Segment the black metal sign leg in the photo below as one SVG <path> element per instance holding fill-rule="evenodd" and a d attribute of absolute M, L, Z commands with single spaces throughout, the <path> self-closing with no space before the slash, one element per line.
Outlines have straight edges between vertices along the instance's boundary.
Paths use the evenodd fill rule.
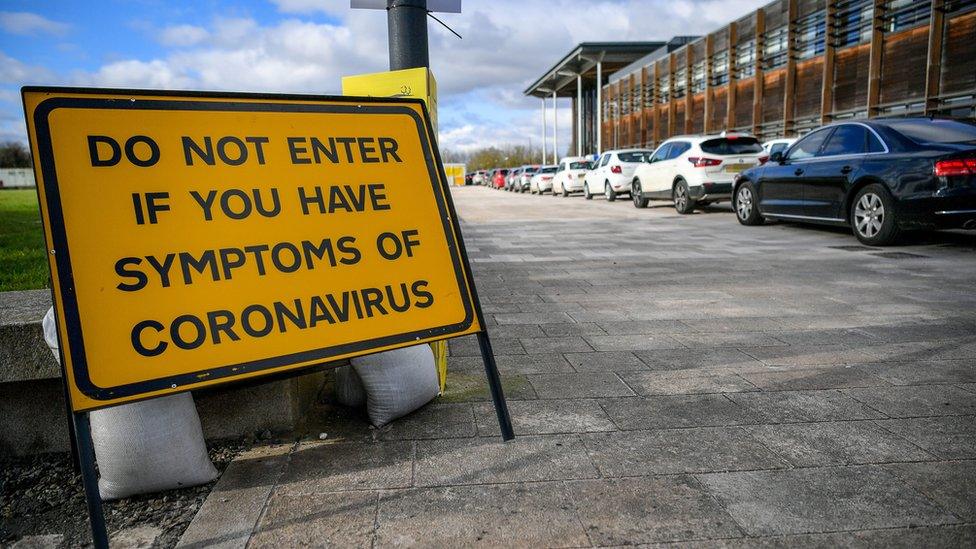
<path fill-rule="evenodd" d="M 489 386 L 492 398 L 502 435 L 503 440 L 507 441 L 514 439 L 515 435 L 512 427 L 511 420 L 493 353 L 488 335 L 486 331 L 478 332 L 478 340 L 486 371 Z"/>
<path fill-rule="evenodd" d="M 83 483 L 91 526 L 93 544 L 96 549 L 108 549 L 108 540 L 101 499 L 99 493 L 95 465 L 93 444 L 88 413 L 73 413 L 74 426 Z"/>

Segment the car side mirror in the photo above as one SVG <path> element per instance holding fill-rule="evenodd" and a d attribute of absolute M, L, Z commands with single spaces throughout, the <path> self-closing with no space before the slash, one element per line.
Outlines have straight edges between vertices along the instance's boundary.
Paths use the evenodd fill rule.
<path fill-rule="evenodd" d="M 781 164 L 784 160 L 784 156 L 782 151 L 776 151 L 770 155 L 769 161 L 774 163 Z"/>

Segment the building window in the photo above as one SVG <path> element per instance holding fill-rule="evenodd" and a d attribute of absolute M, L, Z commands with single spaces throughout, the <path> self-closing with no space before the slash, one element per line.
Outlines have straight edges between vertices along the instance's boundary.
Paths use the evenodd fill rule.
<path fill-rule="evenodd" d="M 706 65 L 704 60 L 693 63 L 692 70 L 692 78 L 691 93 L 696 94 L 705 90 Z"/>
<path fill-rule="evenodd" d="M 755 39 L 736 45 L 736 70 L 738 78 L 746 78 L 751 77 L 755 74 L 756 62 L 755 50 L 756 46 Z"/>
<path fill-rule="evenodd" d="M 788 38 L 788 31 L 786 25 L 765 33 L 764 38 L 763 56 L 764 60 L 764 69 L 773 69 L 786 64 L 788 50 L 787 46 Z"/>
<path fill-rule="evenodd" d="M 839 48 L 870 42 L 872 22 L 872 2 L 868 0 L 852 0 L 837 8 L 834 17 L 834 24 L 831 30 L 831 37 L 835 46 Z"/>
<path fill-rule="evenodd" d="M 662 75 L 658 80 L 657 86 L 658 92 L 658 102 L 662 104 L 667 104 L 670 100 L 670 79 L 668 75 Z"/>
<path fill-rule="evenodd" d="M 653 80 L 649 80 L 647 85 L 642 91 L 642 103 L 644 108 L 650 108 L 654 107 L 654 97 L 655 89 Z"/>
<path fill-rule="evenodd" d="M 811 58 L 823 53 L 825 48 L 826 27 L 825 22 L 825 15 L 823 11 L 819 11 L 796 22 L 796 52 L 797 58 L 801 60 Z"/>
<path fill-rule="evenodd" d="M 884 30 L 887 32 L 895 32 L 924 25 L 927 24 L 930 16 L 930 1 L 908 0 L 889 0 L 886 4 L 884 10 Z"/>
<path fill-rule="evenodd" d="M 674 99 L 684 97 L 687 89 L 687 71 L 686 67 L 683 67 L 676 71 L 674 76 L 675 80 L 674 85 Z"/>
<path fill-rule="evenodd" d="M 728 82 L 729 58 L 729 54 L 727 50 L 715 53 L 712 57 L 712 71 L 711 86 L 717 86 L 723 85 Z"/>

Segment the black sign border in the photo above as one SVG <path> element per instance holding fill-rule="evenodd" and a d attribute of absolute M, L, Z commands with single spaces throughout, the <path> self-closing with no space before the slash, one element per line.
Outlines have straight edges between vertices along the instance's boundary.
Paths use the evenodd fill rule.
<path fill-rule="evenodd" d="M 210 92 L 194 92 L 46 87 L 23 87 L 23 95 L 29 92 L 80 95 L 76 97 L 55 97 L 41 101 L 34 110 L 33 117 L 37 145 L 36 158 L 41 170 L 56 266 L 58 271 L 58 286 L 63 310 L 75 385 L 85 395 L 94 400 L 113 400 L 142 395 L 151 399 L 153 392 L 213 385 L 214 380 L 237 377 L 274 368 L 286 367 L 290 370 L 309 368 L 344 355 L 366 354 L 374 349 L 463 333 L 472 326 L 476 306 L 468 281 L 467 262 L 459 246 L 460 236 L 455 234 L 456 214 L 448 193 L 439 154 L 432 149 L 428 135 L 430 127 L 426 106 L 421 99 Z M 445 236 L 448 244 L 465 314 L 464 320 L 454 324 L 294 353 L 112 387 L 99 387 L 90 380 L 60 199 L 48 118 L 51 112 L 60 108 L 100 108 L 120 110 L 165 110 L 239 112 L 284 112 L 346 114 L 403 114 L 411 117 L 416 125 Z M 426 118 L 421 118 L 409 104 L 420 106 Z M 131 96 L 127 97 L 84 97 L 85 94 Z M 243 103 L 233 99 L 251 100 Z M 401 102 L 404 106 L 390 106 Z"/>

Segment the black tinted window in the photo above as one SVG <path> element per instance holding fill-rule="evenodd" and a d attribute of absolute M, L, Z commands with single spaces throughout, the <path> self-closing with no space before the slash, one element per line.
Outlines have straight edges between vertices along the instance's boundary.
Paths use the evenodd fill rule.
<path fill-rule="evenodd" d="M 508 174 L 508 170 L 506 169 L 501 169 L 503 170 L 499 170 L 499 173 L 503 174 L 501 175 L 506 175 Z"/>
<path fill-rule="evenodd" d="M 676 158 L 691 148 L 690 143 L 684 142 L 674 142 L 668 154 L 667 159 L 672 159 Z"/>
<path fill-rule="evenodd" d="M 771 155 L 778 152 L 784 152 L 787 147 L 787 143 L 777 143 L 773 145 L 772 145 L 770 149 L 770 155 Z"/>
<path fill-rule="evenodd" d="M 644 158 L 650 152 L 642 151 L 635 151 L 631 152 L 626 152 L 618 153 L 618 157 L 621 162 L 633 163 L 642 162 Z"/>
<path fill-rule="evenodd" d="M 865 152 L 866 148 L 868 131 L 865 127 L 854 124 L 846 124 L 837 127 L 825 144 L 820 156 L 830 156 L 854 154 L 861 154 Z"/>
<path fill-rule="evenodd" d="M 719 138 L 703 141 L 700 146 L 704 153 L 719 155 L 725 155 L 748 154 L 761 153 L 763 150 L 761 145 L 757 139 L 749 137 L 740 137 L 735 139 Z"/>
<path fill-rule="evenodd" d="M 968 121 L 940 119 L 907 119 L 886 121 L 890 127 L 916 142 L 921 143 L 959 143 L 976 142 L 976 123 Z"/>
<path fill-rule="evenodd" d="M 791 160 L 796 160 L 813 157 L 818 153 L 822 144 L 829 134 L 831 130 L 827 129 L 814 132 L 806 136 L 797 142 L 788 152 L 788 158 Z"/>
<path fill-rule="evenodd" d="M 591 169 L 590 162 L 586 161 L 578 161 L 570 163 L 570 169 Z"/>
<path fill-rule="evenodd" d="M 555 173 L 557 169 L 557 167 L 553 166 L 548 166 L 550 167 L 545 167 L 541 169 L 539 173 L 544 173 L 542 174 L 551 173 Z"/>

